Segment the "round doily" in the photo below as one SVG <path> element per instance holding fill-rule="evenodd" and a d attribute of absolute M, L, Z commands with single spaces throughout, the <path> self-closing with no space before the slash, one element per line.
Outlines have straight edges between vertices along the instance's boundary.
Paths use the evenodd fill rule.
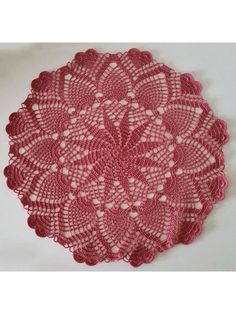
<path fill-rule="evenodd" d="M 10 138 L 10 163 L 5 169 L 8 187 L 16 192 L 29 215 L 28 224 L 41 237 L 50 237 L 71 251 L 76 261 L 92 265 L 102 261 L 108 262 L 121 259 L 135 266 L 151 262 L 158 253 L 170 248 L 179 243 L 189 244 L 201 233 L 203 222 L 215 203 L 223 198 L 227 183 L 224 173 L 224 161 L 222 147 L 228 138 L 225 122 L 217 118 L 201 95 L 201 84 L 193 79 L 192 74 L 180 74 L 162 63 L 155 61 L 149 52 L 132 49 L 125 53 L 109 54 L 97 53 L 93 48 L 83 52 L 78 52 L 70 63 L 52 72 L 42 72 L 31 84 L 31 92 L 18 111 L 10 115 L 6 130 Z"/>

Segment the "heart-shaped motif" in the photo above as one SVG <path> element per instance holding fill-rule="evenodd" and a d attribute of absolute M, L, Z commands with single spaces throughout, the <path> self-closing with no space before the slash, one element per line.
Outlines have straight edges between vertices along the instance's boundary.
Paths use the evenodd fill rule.
<path fill-rule="evenodd" d="M 129 216 L 132 218 L 136 218 L 138 215 L 138 213 L 136 212 L 131 211 L 130 213 L 129 211 Z"/>

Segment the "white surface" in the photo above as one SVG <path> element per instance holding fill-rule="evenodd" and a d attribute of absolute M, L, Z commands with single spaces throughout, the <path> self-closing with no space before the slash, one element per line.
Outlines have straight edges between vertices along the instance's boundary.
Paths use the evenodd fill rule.
<path fill-rule="evenodd" d="M 133 270 L 137 271 L 150 270 L 236 270 L 236 182 L 236 158 L 233 158 L 236 152 L 236 106 L 235 99 L 236 77 L 236 44 L 136 44 L 131 44 L 0 44 L 0 141 L 1 149 L 0 168 L 1 172 L 0 179 L 0 270 L 89 270 L 93 271 L 104 270 Z M 5 178 L 2 173 L 4 168 L 8 163 L 8 139 L 5 130 L 9 115 L 18 109 L 21 103 L 26 97 L 29 91 L 31 80 L 44 70 L 53 70 L 71 60 L 77 51 L 82 51 L 92 47 L 102 52 L 111 52 L 124 51 L 135 46 L 142 50 L 150 50 L 155 58 L 160 60 L 180 72 L 191 72 L 203 85 L 203 95 L 209 103 L 217 116 L 225 120 L 228 124 L 230 136 L 230 141 L 224 148 L 226 164 L 226 172 L 229 182 L 229 187 L 226 193 L 226 199 L 217 204 L 205 223 L 203 234 L 190 245 L 178 245 L 172 249 L 161 254 L 150 264 L 135 269 L 122 261 L 108 264 L 102 263 L 92 267 L 76 263 L 69 252 L 49 239 L 37 237 L 32 229 L 28 227 L 26 221 L 27 215 L 15 193 L 8 189 L 5 183 Z"/>

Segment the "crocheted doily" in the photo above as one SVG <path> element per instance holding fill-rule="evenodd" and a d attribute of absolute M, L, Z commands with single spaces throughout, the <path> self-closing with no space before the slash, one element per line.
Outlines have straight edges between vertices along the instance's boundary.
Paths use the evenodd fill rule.
<path fill-rule="evenodd" d="M 201 233 L 203 222 L 211 210 L 214 203 L 222 199 L 227 183 L 224 173 L 224 161 L 222 147 L 228 138 L 225 122 L 217 118 L 201 95 L 201 85 L 189 74 L 180 74 L 162 63 L 155 61 L 149 52 L 132 49 L 125 53 L 109 54 L 98 53 L 92 49 L 77 53 L 74 59 L 65 66 L 53 72 L 42 72 L 37 79 L 33 79 L 31 92 L 18 111 L 10 115 L 6 130 L 10 137 L 10 163 L 5 169 L 8 187 L 16 192 L 29 215 L 28 224 L 41 237 L 50 237 L 71 251 L 76 261 L 92 265 L 102 261 L 108 262 L 122 259 L 135 266 L 151 262 L 156 254 L 172 247 L 178 243 L 188 244 Z"/>

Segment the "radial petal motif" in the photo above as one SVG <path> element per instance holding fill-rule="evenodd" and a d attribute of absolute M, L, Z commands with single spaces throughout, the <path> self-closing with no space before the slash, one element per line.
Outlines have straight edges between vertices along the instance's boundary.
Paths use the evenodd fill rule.
<path fill-rule="evenodd" d="M 28 224 L 41 237 L 50 237 L 70 250 L 77 262 L 84 262 L 91 266 L 102 261 L 108 262 L 122 259 L 136 267 L 152 261 L 157 254 L 179 243 L 189 243 L 201 233 L 204 220 L 211 210 L 214 203 L 222 199 L 227 183 L 224 173 L 224 159 L 222 149 L 228 138 L 225 122 L 215 117 L 206 101 L 201 96 L 201 84 L 193 79 L 192 75 L 178 73 L 165 65 L 154 60 L 149 52 L 144 52 L 134 49 L 124 53 L 110 54 L 99 54 L 93 48 L 85 52 L 77 53 L 74 59 L 65 66 L 53 72 L 43 71 L 37 79 L 33 80 L 31 92 L 18 111 L 10 115 L 6 130 L 10 138 L 10 163 L 4 170 L 8 187 L 18 193 L 22 203 L 29 213 Z"/>

